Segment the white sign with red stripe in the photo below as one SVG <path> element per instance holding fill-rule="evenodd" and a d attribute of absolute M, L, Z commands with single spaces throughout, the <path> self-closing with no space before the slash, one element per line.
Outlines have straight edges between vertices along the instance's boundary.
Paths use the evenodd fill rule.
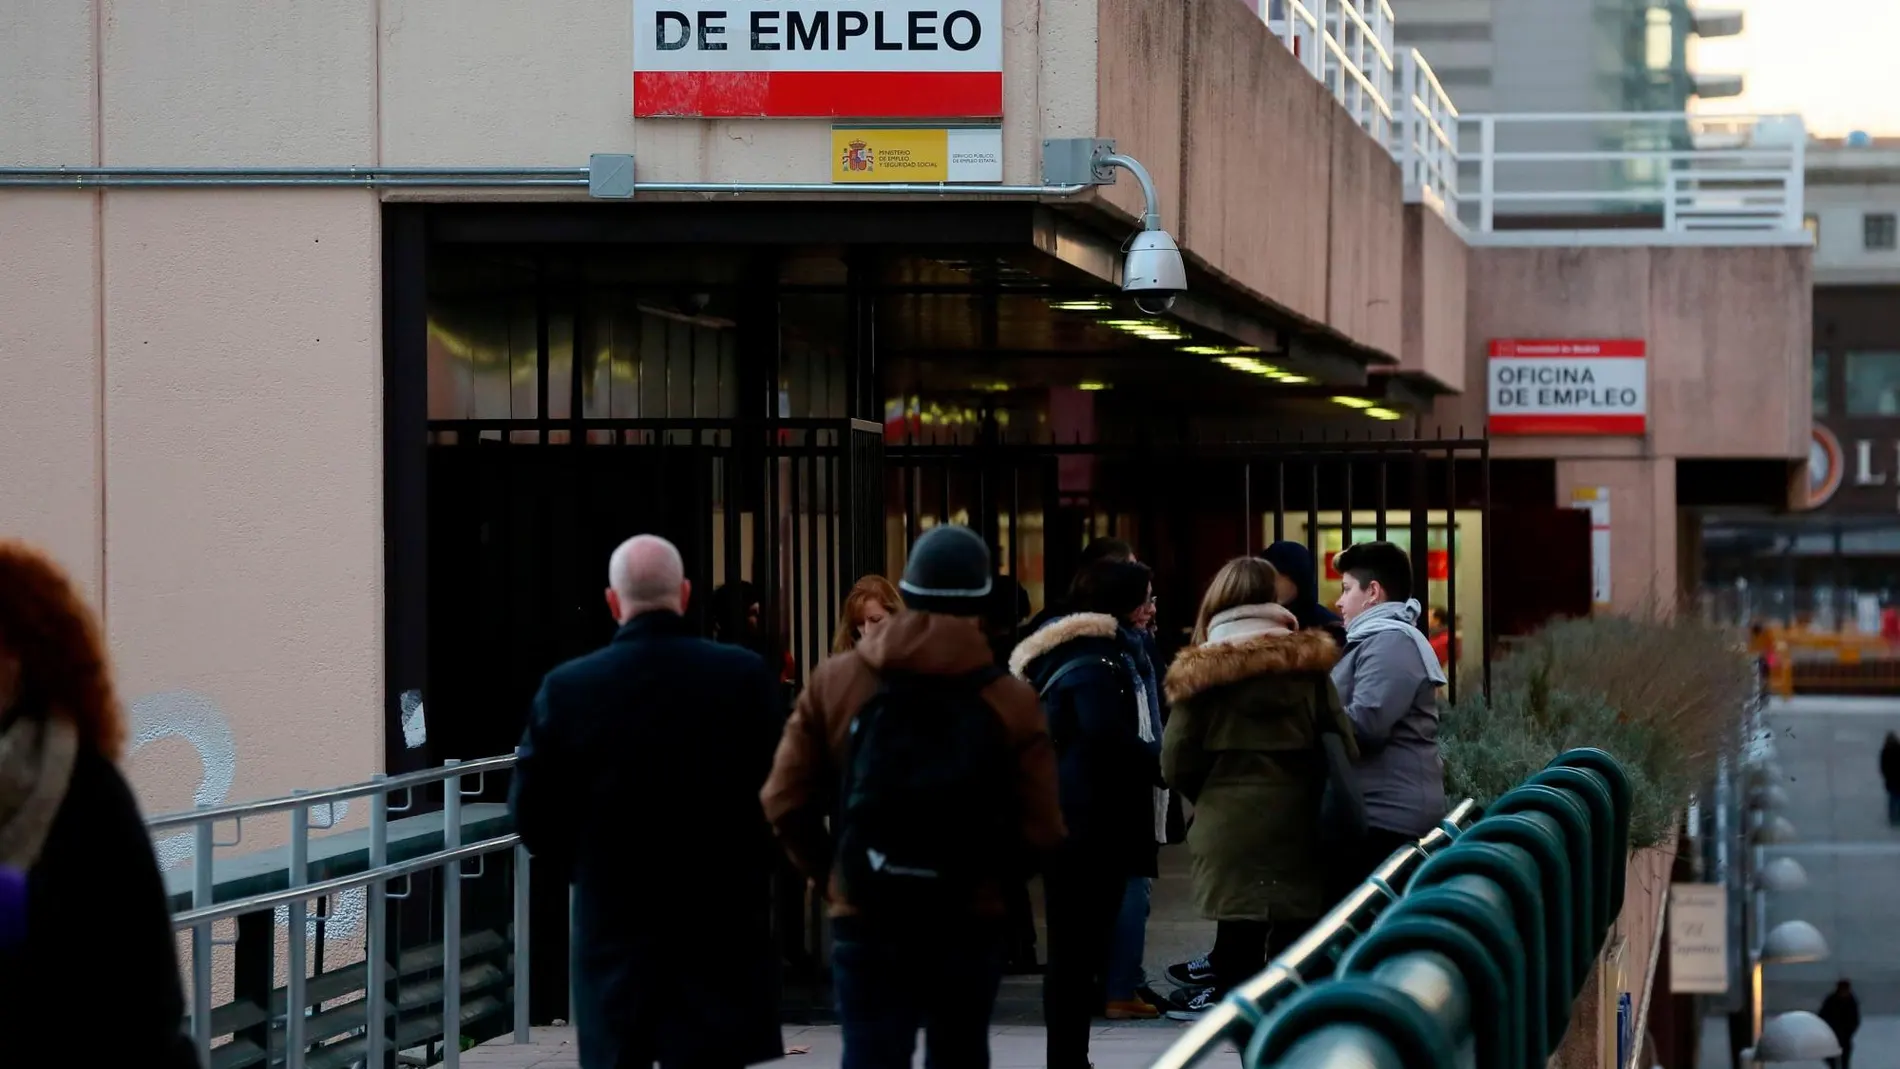
<path fill-rule="evenodd" d="M 905 119 L 995 118 L 1002 115 L 1002 0 L 633 0 L 635 117 L 807 117 Z"/>
<path fill-rule="evenodd" d="M 1491 341 L 1488 380 L 1489 429 L 1492 433 L 1530 435 L 1640 435 L 1646 432 L 1647 394 L 1646 342 L 1639 340 L 1503 340 Z"/>

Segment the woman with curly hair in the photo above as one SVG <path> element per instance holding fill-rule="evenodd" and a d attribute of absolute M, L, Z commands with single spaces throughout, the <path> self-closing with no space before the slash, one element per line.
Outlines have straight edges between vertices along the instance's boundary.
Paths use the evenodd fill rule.
<path fill-rule="evenodd" d="M 5 1061 L 25 1066 L 76 1063 L 182 1069 L 200 1064 L 182 1028 L 184 1003 L 173 934 L 159 870 L 133 793 L 116 767 L 127 736 L 97 621 L 65 574 L 42 553 L 20 542 L 0 540 L 0 1021 L 6 1022 Z M 102 1019 L 96 1001 L 113 990 L 112 1012 Z"/>

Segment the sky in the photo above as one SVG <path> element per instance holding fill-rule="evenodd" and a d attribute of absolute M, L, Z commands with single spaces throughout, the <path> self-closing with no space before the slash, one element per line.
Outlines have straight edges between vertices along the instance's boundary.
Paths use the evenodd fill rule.
<path fill-rule="evenodd" d="M 1697 110 L 1728 114 L 1801 112 L 1811 134 L 1834 138 L 1859 129 L 1875 135 L 1900 135 L 1900 0 L 1699 0 L 1707 8 L 1745 11 L 1744 33 L 1736 37 L 1695 42 L 1691 69 L 1706 73 L 1743 73 L 1746 89 L 1741 97 L 1710 101 Z"/>

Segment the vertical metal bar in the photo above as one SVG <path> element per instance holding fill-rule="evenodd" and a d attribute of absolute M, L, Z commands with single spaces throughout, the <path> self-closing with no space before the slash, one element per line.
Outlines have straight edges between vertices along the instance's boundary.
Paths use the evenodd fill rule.
<path fill-rule="evenodd" d="M 1315 598 L 1319 598 L 1318 585 L 1325 574 L 1323 544 L 1319 527 L 1320 460 L 1316 455 L 1311 458 L 1309 469 L 1310 491 L 1307 513 L 1307 546 L 1315 561 Z"/>
<path fill-rule="evenodd" d="M 1353 503 L 1353 455 L 1347 451 L 1343 456 L 1342 466 L 1344 471 L 1342 513 L 1342 547 L 1352 544 L 1354 520 Z"/>
<path fill-rule="evenodd" d="M 1495 207 L 1496 126 L 1494 116 L 1486 115 L 1480 117 L 1480 190 L 1479 231 L 1488 232 L 1494 229 Z"/>
<path fill-rule="evenodd" d="M 287 946 L 288 954 L 288 972 L 284 1034 L 286 1069 L 303 1069 L 305 1062 L 305 1025 L 307 1006 L 307 941 L 306 901 L 298 900 L 288 904 Z M 290 814 L 290 836 L 287 887 L 294 888 L 308 883 L 308 853 L 309 811 L 307 806 L 299 805 Z M 306 793 L 300 789 L 295 794 Z"/>
<path fill-rule="evenodd" d="M 806 613 L 808 624 L 805 645 L 795 665 L 796 678 L 802 685 L 808 666 L 821 657 L 826 644 L 821 622 L 822 603 L 834 596 L 833 592 L 820 590 L 821 566 L 819 544 L 823 523 L 820 505 L 818 476 L 820 471 L 816 448 L 808 448 L 803 459 L 806 467 L 809 523 L 809 550 L 807 562 L 808 590 Z"/>
<path fill-rule="evenodd" d="M 1018 597 L 1026 596 L 1027 589 L 1023 582 L 1021 572 L 1021 555 L 1019 529 L 1021 506 L 1020 466 L 1012 462 L 1010 469 L 1011 499 L 1008 521 L 1009 553 L 1009 574 L 1018 592 Z M 1015 605 L 1010 608 L 1012 616 L 1012 644 L 1021 638 L 1020 628 L 1023 620 Z M 1045 591 L 1045 604 L 1047 601 L 1047 591 Z"/>
<path fill-rule="evenodd" d="M 211 1041 L 212 960 L 213 930 L 211 923 L 193 926 L 191 935 L 192 951 L 192 1033 L 201 1063 L 209 1065 Z M 206 908 L 213 904 L 215 839 L 213 821 L 207 819 L 195 825 L 193 908 Z M 199 804 L 198 809 L 209 808 Z"/>
<path fill-rule="evenodd" d="M 1415 594 L 1424 610 L 1430 610 L 1430 567 L 1428 477 L 1425 451 L 1415 448 L 1411 454 L 1410 490 L 1411 506 L 1409 519 Z"/>
<path fill-rule="evenodd" d="M 439 872 L 443 887 L 443 1065 L 450 1069 L 459 1069 L 462 1007 L 462 907 L 461 866 L 460 861 L 451 863 Z M 461 846 L 462 818 L 462 776 L 451 775 L 443 781 L 444 850 L 453 850 Z M 443 763 L 451 770 L 460 761 L 452 759 Z"/>
<path fill-rule="evenodd" d="M 1459 626 L 1457 591 L 1459 562 L 1456 477 L 1456 448 L 1447 448 L 1446 459 L 1446 510 L 1447 574 L 1446 625 L 1450 632 L 1452 671 L 1448 672 L 1449 698 L 1454 704 L 1458 698 L 1458 669 L 1462 656 Z"/>
<path fill-rule="evenodd" d="M 1275 460 L 1275 502 L 1273 522 L 1273 542 L 1279 542 L 1285 539 L 1286 487 L 1286 465 L 1284 457 Z M 1311 592 L 1317 597 L 1317 591 Z"/>
<path fill-rule="evenodd" d="M 1480 612 L 1483 618 L 1482 637 L 1483 695 L 1488 702 L 1492 694 L 1492 672 L 1491 665 L 1495 634 L 1494 616 L 1491 610 L 1493 581 L 1491 571 L 1493 531 L 1490 521 L 1492 515 L 1489 461 L 1489 442 L 1487 437 L 1480 444 L 1481 562 Z"/>
<path fill-rule="evenodd" d="M 827 551 L 825 559 L 827 597 L 824 601 L 818 656 L 822 658 L 830 651 L 822 636 L 831 634 L 837 623 L 836 616 L 842 602 L 841 573 L 845 564 L 841 563 L 841 556 L 847 548 L 841 544 L 841 514 L 849 494 L 844 492 L 850 468 L 847 460 L 849 423 L 833 433 L 837 436 L 835 448 L 822 458 L 822 464 L 827 473 L 824 516 L 823 522 L 828 526 Z M 850 575 L 847 586 L 856 582 L 858 575 Z"/>
<path fill-rule="evenodd" d="M 1387 513 L 1389 509 L 1388 482 L 1389 453 L 1382 448 L 1375 455 L 1378 468 L 1378 481 L 1376 499 L 1375 537 L 1382 542 L 1388 540 Z M 1415 508 L 1429 507 L 1421 504 L 1415 504 Z"/>
<path fill-rule="evenodd" d="M 530 1042 L 531 926 L 531 874 L 529 853 L 524 845 L 517 844 L 514 850 L 513 943 L 513 1002 L 514 1036 L 517 1045 Z"/>
<path fill-rule="evenodd" d="M 913 455 L 902 462 L 901 473 L 905 527 L 905 541 L 904 560 L 908 562 L 909 548 L 917 540 L 920 521 L 919 468 Z"/>
<path fill-rule="evenodd" d="M 1252 498 L 1252 469 L 1251 460 L 1243 461 L 1243 555 L 1252 556 L 1254 552 L 1253 536 L 1255 531 L 1254 524 L 1257 519 L 1254 512 Z"/>
<path fill-rule="evenodd" d="M 804 589 L 802 563 L 805 550 L 803 537 L 802 508 L 803 474 L 795 454 L 786 459 L 790 480 L 786 511 L 790 527 L 789 596 L 788 610 L 784 615 L 789 627 L 788 641 L 785 648 L 791 652 L 795 675 L 799 672 L 804 662 L 799 647 L 804 637 L 800 625 L 800 612 L 805 599 L 811 595 Z"/>
<path fill-rule="evenodd" d="M 386 968 L 391 955 L 387 944 L 386 881 L 375 878 L 366 889 L 367 904 L 365 956 L 367 970 L 365 1062 L 367 1069 L 384 1069 L 387 1058 L 387 1015 Z M 388 864 L 388 798 L 386 792 L 379 791 L 371 796 L 370 839 L 368 862 L 372 873 Z M 385 780 L 385 774 L 378 773 L 371 776 L 374 781 Z"/>

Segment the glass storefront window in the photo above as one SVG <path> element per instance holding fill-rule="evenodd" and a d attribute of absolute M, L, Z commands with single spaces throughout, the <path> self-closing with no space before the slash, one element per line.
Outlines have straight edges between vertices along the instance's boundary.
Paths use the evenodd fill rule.
<path fill-rule="evenodd" d="M 1825 416 L 1829 414 L 1829 387 L 1830 383 L 1828 354 L 1824 352 L 1817 352 L 1813 354 L 1812 367 L 1812 415 L 1817 416 Z"/>
<path fill-rule="evenodd" d="M 1845 354 L 1844 381 L 1847 415 L 1900 415 L 1900 351 L 1858 351 Z"/>

